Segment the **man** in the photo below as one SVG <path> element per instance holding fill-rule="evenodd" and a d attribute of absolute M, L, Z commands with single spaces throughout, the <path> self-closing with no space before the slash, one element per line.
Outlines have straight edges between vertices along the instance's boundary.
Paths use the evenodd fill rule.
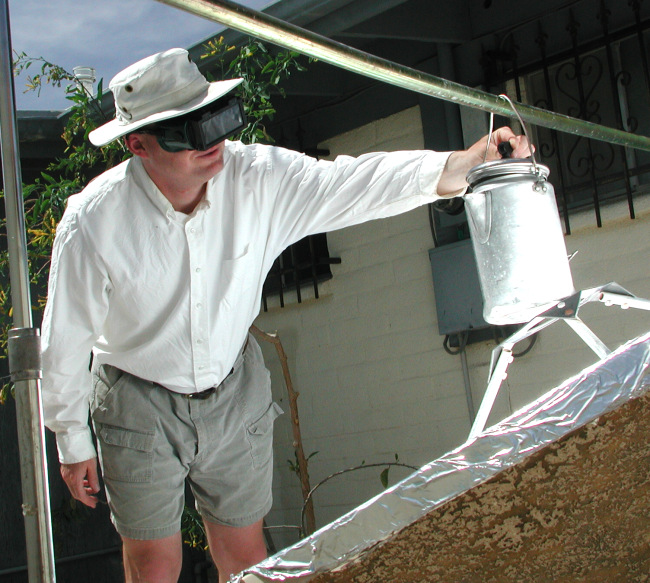
<path fill-rule="evenodd" d="M 308 235 L 400 213 L 442 197 L 463 194 L 467 170 L 487 158 L 496 159 L 498 143 L 509 140 L 517 158 L 530 154 L 524 139 L 503 128 L 470 148 L 456 153 L 415 152 L 383 153 L 326 162 L 278 148 L 225 141 L 225 136 L 241 128 L 241 111 L 231 92 L 242 80 L 208 83 L 183 49 L 173 49 L 137 62 L 111 81 L 117 118 L 92 132 L 89 139 L 98 146 L 123 137 L 133 157 L 92 181 L 83 192 L 70 198 L 55 241 L 43 328 L 43 396 L 46 425 L 56 432 L 62 475 L 75 499 L 95 508 L 99 488 L 97 458 L 87 418 L 91 412 L 112 520 L 122 538 L 126 581 L 176 582 L 182 563 L 180 525 L 186 478 L 194 493 L 221 581 L 266 557 L 261 521 L 271 506 L 272 426 L 281 409 L 271 401 L 269 377 L 258 345 L 247 332 L 258 312 L 261 289 L 268 269 L 284 247 Z M 92 351 L 92 374 L 87 362 Z"/>

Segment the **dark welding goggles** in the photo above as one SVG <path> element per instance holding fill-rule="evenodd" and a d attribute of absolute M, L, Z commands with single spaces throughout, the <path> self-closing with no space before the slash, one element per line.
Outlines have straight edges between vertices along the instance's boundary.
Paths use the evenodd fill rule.
<path fill-rule="evenodd" d="M 161 148 L 172 153 L 188 150 L 194 150 L 205 151 L 245 128 L 247 123 L 241 98 L 234 96 L 226 100 L 219 100 L 215 103 L 181 116 L 153 124 L 139 131 L 143 133 L 155 135 Z"/>

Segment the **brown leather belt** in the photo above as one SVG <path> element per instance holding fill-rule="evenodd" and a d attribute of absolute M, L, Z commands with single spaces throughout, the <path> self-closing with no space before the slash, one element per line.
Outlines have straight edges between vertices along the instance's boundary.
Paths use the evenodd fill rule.
<path fill-rule="evenodd" d="M 206 399 L 216 392 L 217 388 L 216 385 L 212 387 L 205 390 L 193 393 L 187 394 L 183 394 L 184 398 L 195 400 L 204 400 Z M 233 370 L 231 370 L 228 376 L 232 374 Z"/>

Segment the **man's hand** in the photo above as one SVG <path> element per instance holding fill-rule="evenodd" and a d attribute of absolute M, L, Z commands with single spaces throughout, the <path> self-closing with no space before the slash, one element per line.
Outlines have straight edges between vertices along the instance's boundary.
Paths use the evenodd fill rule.
<path fill-rule="evenodd" d="M 98 502 L 98 498 L 93 495 L 99 492 L 99 483 L 97 463 L 97 458 L 93 458 L 78 463 L 68 464 L 61 464 L 61 474 L 70 491 L 73 498 L 94 509 Z"/>
<path fill-rule="evenodd" d="M 492 132 L 489 146 L 487 135 L 466 150 L 458 151 L 451 154 L 448 160 L 438 185 L 438 195 L 443 196 L 450 196 L 467 187 L 466 176 L 470 169 L 486 161 L 498 160 L 501 156 L 498 151 L 498 145 L 503 142 L 508 142 L 512 148 L 512 158 L 524 158 L 531 155 L 531 149 L 525 136 L 516 134 L 508 127 L 502 127 Z"/>

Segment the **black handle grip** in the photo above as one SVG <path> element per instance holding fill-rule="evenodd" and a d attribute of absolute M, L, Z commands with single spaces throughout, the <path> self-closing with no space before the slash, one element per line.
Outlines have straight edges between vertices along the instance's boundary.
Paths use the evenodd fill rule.
<path fill-rule="evenodd" d="M 512 146 L 509 141 L 504 141 L 499 143 L 497 147 L 498 151 L 502 158 L 510 158 L 514 150 Z"/>

